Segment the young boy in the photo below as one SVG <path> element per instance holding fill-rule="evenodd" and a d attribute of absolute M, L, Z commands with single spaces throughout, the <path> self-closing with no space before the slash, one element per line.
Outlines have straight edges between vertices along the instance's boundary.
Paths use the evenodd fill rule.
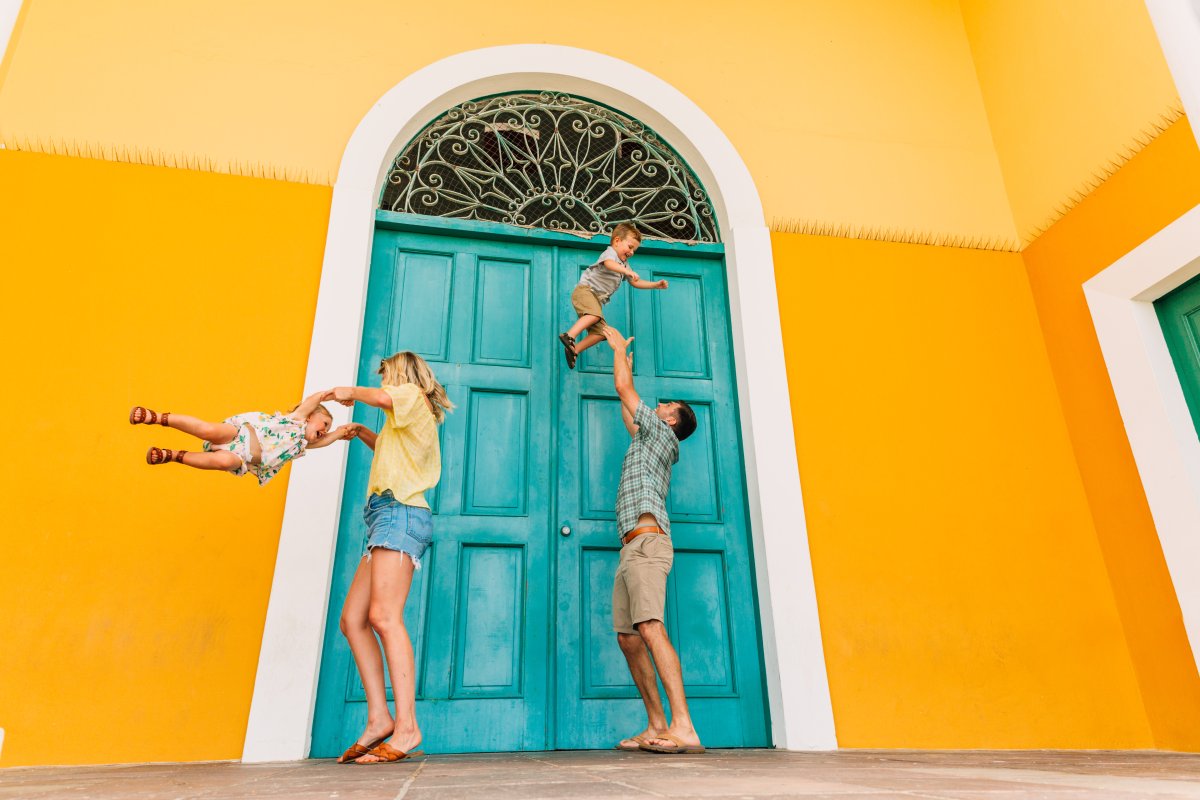
<path fill-rule="evenodd" d="M 573 370 L 579 353 L 603 340 L 605 327 L 603 308 L 624 280 L 639 289 L 667 289 L 667 280 L 652 282 L 642 280 L 628 265 L 628 261 L 641 245 L 641 233 L 631 224 L 623 223 L 616 226 L 611 235 L 610 244 L 595 263 L 584 271 L 571 296 L 571 302 L 579 318 L 568 331 L 558 336 L 563 345 L 568 367 Z M 574 338 L 586 328 L 590 328 L 590 335 L 577 344 Z"/>

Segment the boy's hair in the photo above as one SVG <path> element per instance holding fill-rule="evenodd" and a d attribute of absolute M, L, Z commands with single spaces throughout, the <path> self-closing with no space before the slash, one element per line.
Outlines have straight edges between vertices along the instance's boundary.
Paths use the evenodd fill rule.
<path fill-rule="evenodd" d="M 680 400 L 678 401 L 673 401 L 676 407 L 676 422 L 671 428 L 680 442 L 684 441 L 696 430 L 697 422 L 695 414 L 693 410 L 685 401 Z"/>
<path fill-rule="evenodd" d="M 631 223 L 620 223 L 614 228 L 610 238 L 610 243 L 615 243 L 622 238 L 630 237 L 639 242 L 642 240 L 641 234 L 635 226 Z"/>
<path fill-rule="evenodd" d="M 378 372 L 382 377 L 380 382 L 384 385 L 392 385 L 397 386 L 409 383 L 416 385 L 430 401 L 435 419 L 439 424 L 444 420 L 445 412 L 456 407 L 449 399 L 443 386 L 438 382 L 426 361 L 418 355 L 410 351 L 400 351 L 382 360 Z"/>

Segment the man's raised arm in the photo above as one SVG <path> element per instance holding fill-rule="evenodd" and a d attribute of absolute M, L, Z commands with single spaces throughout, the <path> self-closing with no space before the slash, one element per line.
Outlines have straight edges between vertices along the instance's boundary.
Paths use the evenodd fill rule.
<path fill-rule="evenodd" d="M 614 353 L 614 385 L 621 402 L 623 422 L 631 435 L 635 434 L 638 428 L 633 422 L 633 417 L 640 402 L 640 398 L 634 387 L 630 356 L 627 349 L 634 338 L 625 339 L 619 331 L 611 326 L 606 326 L 603 332 Z"/>

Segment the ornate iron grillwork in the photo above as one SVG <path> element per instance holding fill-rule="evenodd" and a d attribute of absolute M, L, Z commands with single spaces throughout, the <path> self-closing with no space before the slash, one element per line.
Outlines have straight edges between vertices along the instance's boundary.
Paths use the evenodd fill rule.
<path fill-rule="evenodd" d="M 521 226 L 594 234 L 608 231 L 619 222 L 633 222 L 645 236 L 686 241 L 719 242 L 712 206 L 701 184 L 682 160 L 655 133 L 637 121 L 591 101 L 559 93 L 519 93 L 486 98 L 457 105 L 430 124 L 396 158 L 385 185 L 380 207 L 391 211 L 505 223 Z"/>

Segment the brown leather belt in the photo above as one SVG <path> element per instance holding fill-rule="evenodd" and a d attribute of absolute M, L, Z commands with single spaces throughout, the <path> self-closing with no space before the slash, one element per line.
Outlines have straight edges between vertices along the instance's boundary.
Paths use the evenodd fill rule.
<path fill-rule="evenodd" d="M 622 539 L 622 544 L 627 544 L 635 538 L 641 535 L 650 533 L 661 534 L 665 535 L 665 533 L 659 526 L 643 526 L 645 527 L 636 528 L 628 532 Z"/>

